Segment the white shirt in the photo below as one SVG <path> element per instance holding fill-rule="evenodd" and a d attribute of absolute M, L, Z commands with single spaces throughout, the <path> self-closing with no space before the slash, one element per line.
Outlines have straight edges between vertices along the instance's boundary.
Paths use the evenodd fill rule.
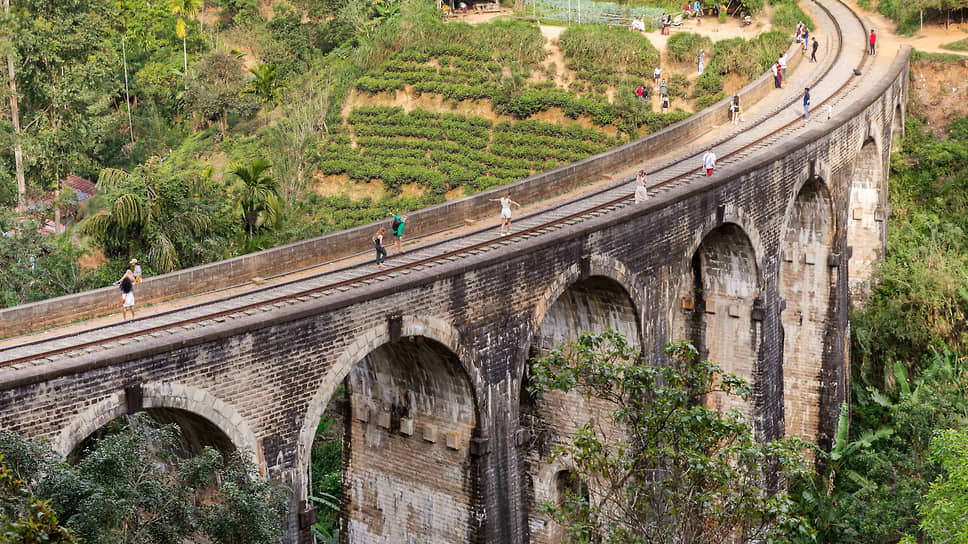
<path fill-rule="evenodd" d="M 772 66 L 771 64 L 771 70 L 774 77 L 778 75 L 778 69 L 777 64 L 773 64 Z"/>
<path fill-rule="evenodd" d="M 707 151 L 704 155 L 702 159 L 704 168 L 707 169 L 711 169 L 715 167 L 716 156 L 712 151 Z"/>
<path fill-rule="evenodd" d="M 781 55 L 783 56 L 780 56 L 778 62 L 781 68 L 785 70 L 787 66 L 785 55 Z"/>
<path fill-rule="evenodd" d="M 661 68 L 657 67 L 656 67 L 654 71 L 654 77 L 655 79 L 659 79 L 661 76 Z"/>
<path fill-rule="evenodd" d="M 632 30 L 637 30 L 644 31 L 645 29 L 644 21 L 640 19 L 636 18 L 637 19 L 633 19 L 632 26 Z"/>

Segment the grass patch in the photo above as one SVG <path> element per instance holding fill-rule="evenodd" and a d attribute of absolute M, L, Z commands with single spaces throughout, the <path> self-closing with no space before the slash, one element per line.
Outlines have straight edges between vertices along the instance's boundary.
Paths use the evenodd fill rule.
<path fill-rule="evenodd" d="M 580 78 L 582 72 L 605 70 L 614 76 L 633 75 L 648 78 L 659 61 L 659 53 L 649 40 L 642 34 L 629 31 L 623 28 L 594 25 L 570 26 L 560 35 L 558 42 L 563 54 L 569 59 L 568 68 L 578 72 Z"/>
<path fill-rule="evenodd" d="M 964 38 L 953 42 L 941 45 L 940 48 L 953 51 L 964 51 L 968 50 L 968 38 Z"/>
<path fill-rule="evenodd" d="M 929 62 L 933 64 L 942 66 L 956 64 L 962 64 L 966 59 L 962 56 L 950 53 L 943 53 L 925 52 L 914 49 L 912 52 L 911 60 L 917 62 Z"/>
<path fill-rule="evenodd" d="M 811 31 L 815 30 L 815 25 L 811 18 L 798 7 L 796 0 L 773 0 L 771 3 L 773 10 L 771 18 L 771 23 L 774 29 L 784 32 L 791 33 L 794 31 L 798 22 L 803 21 L 807 28 Z"/>

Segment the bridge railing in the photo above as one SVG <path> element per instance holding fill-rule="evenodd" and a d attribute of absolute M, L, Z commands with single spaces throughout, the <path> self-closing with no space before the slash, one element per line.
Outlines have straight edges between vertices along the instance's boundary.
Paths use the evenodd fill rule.
<path fill-rule="evenodd" d="M 728 121 L 729 97 L 685 119 L 662 130 L 603 153 L 504 186 L 408 213 L 406 233 L 410 238 L 462 225 L 467 220 L 497 214 L 492 200 L 510 189 L 517 202 L 533 202 L 569 191 L 601 175 L 670 151 Z M 389 220 L 377 222 L 258 252 L 148 278 L 136 287 L 138 305 L 157 303 L 247 283 L 256 278 L 264 278 L 335 260 L 364 251 L 372 246 L 371 237 L 382 222 L 389 226 Z M 118 312 L 118 293 L 116 287 L 107 287 L 0 310 L 0 339 Z M 738 92 L 744 104 L 752 104 L 769 94 L 773 88 L 772 76 L 768 71 Z M 787 51 L 788 71 L 796 69 L 803 59 L 794 42 Z"/>

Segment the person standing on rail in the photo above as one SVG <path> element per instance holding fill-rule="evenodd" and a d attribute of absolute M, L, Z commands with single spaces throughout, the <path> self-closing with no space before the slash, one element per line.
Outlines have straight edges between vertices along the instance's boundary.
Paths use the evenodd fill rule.
<path fill-rule="evenodd" d="M 403 249 L 402 244 L 402 238 L 403 232 L 407 219 L 407 215 L 398 216 L 392 213 L 393 221 L 391 225 L 391 231 L 395 238 L 394 246 L 397 250 L 398 253 L 402 253 Z"/>
<path fill-rule="evenodd" d="M 647 182 L 647 178 L 645 170 L 640 170 L 636 178 L 635 183 L 634 202 L 638 204 L 646 201 L 648 197 Z"/>
<path fill-rule="evenodd" d="M 805 122 L 809 121 L 809 114 L 810 98 L 809 87 L 806 87 L 804 93 L 803 98 L 804 120 Z"/>
<path fill-rule="evenodd" d="M 504 196 L 498 199 L 488 199 L 492 202 L 500 202 L 501 206 L 501 226 L 500 231 L 502 236 L 510 234 L 511 216 L 511 206 L 512 204 L 520 208 L 520 204 L 510 199 L 510 192 L 505 192 Z"/>
<path fill-rule="evenodd" d="M 817 62 L 816 56 L 819 45 L 817 40 L 814 36 L 812 43 L 812 47 L 811 62 Z"/>
<path fill-rule="evenodd" d="M 875 55 L 875 50 L 876 36 L 875 31 L 873 28 L 870 30 L 869 43 L 869 53 L 871 56 Z"/>
<path fill-rule="evenodd" d="M 385 228 L 381 227 L 375 234 L 372 239 L 373 240 L 376 252 L 376 263 L 378 267 L 382 269 L 385 268 L 384 263 L 388 253 L 383 245 L 383 240 L 385 233 Z"/>
<path fill-rule="evenodd" d="M 711 177 L 711 176 L 716 165 L 716 155 L 712 152 L 711 145 L 705 153 L 702 158 L 703 167 L 706 172 L 706 177 Z"/>
<path fill-rule="evenodd" d="M 127 269 L 121 279 L 114 283 L 119 286 L 121 291 L 122 315 L 122 320 L 126 318 L 127 312 L 130 308 L 132 318 L 135 318 L 134 309 L 135 302 L 133 285 L 135 281 L 135 276 L 132 270 Z"/>

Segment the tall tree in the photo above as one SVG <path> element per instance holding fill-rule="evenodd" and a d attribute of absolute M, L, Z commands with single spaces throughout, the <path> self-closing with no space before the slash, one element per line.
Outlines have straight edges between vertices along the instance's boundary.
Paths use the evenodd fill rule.
<path fill-rule="evenodd" d="M 229 174 L 239 179 L 242 183 L 239 193 L 239 203 L 243 220 L 250 240 L 257 228 L 272 223 L 278 215 L 280 206 L 278 181 L 267 173 L 271 165 L 266 159 L 255 159 L 248 166 L 240 164 L 230 169 Z"/>
<path fill-rule="evenodd" d="M 263 104 L 265 114 L 268 115 L 269 107 L 270 104 L 278 104 L 281 89 L 284 87 L 283 81 L 279 77 L 276 72 L 276 65 L 272 63 L 258 65 L 249 69 L 253 77 L 249 82 L 249 87 L 248 91 L 257 96 Z"/>
<path fill-rule="evenodd" d="M 5 77 L 9 87 L 9 95 L 11 118 L 14 129 L 14 147 L 18 200 L 18 205 L 22 210 L 26 205 L 26 183 L 24 167 L 23 150 L 21 138 L 21 130 L 19 104 L 16 82 L 16 74 L 14 57 L 15 53 L 12 43 L 12 36 L 3 36 L 9 47 L 6 53 L 7 68 Z M 9 19 L 10 11 L 10 0 L 3 0 L 4 15 Z M 6 33 L 13 29 L 13 25 L 5 24 Z"/>
<path fill-rule="evenodd" d="M 796 516 L 789 496 L 769 485 L 778 477 L 793 477 L 808 474 L 798 441 L 787 439 L 758 443 L 750 422 L 736 410 L 721 415 L 705 406 L 704 398 L 717 391 L 746 398 L 751 392 L 750 385 L 739 377 L 724 373 L 719 365 L 699 359 L 697 350 L 688 343 L 672 344 L 665 349 L 669 359 L 658 366 L 646 365 L 618 332 L 608 331 L 600 334 L 584 333 L 578 340 L 533 363 L 531 389 L 539 395 L 550 391 L 576 391 L 614 407 L 607 415 L 607 421 L 582 425 L 568 441 L 554 449 L 554 457 L 575 468 L 573 473 L 583 485 L 566 492 L 563 502 L 545 505 L 545 512 L 565 527 L 571 542 L 605 544 L 685 544 L 724 543 L 739 535 L 746 541 L 785 540 L 802 530 L 809 531 L 807 523 Z"/>
<path fill-rule="evenodd" d="M 176 33 L 183 41 L 183 50 L 184 72 L 186 78 L 188 74 L 187 65 L 187 30 L 188 20 L 194 18 L 199 12 L 203 5 L 203 0 L 168 0 L 170 11 L 178 17 L 176 28 Z"/>
<path fill-rule="evenodd" d="M 27 184 L 46 189 L 55 188 L 58 181 L 73 171 L 88 172 L 97 168 L 98 156 L 107 135 L 116 132 L 122 119 L 113 108 L 121 94 L 120 49 L 109 45 L 117 14 L 112 0 L 18 0 L 12 7 L 3 27 L 17 36 L 12 44 L 17 62 L 16 81 L 26 177 Z"/>
<path fill-rule="evenodd" d="M 159 157 L 152 157 L 132 174 L 116 169 L 103 169 L 97 182 L 106 197 L 112 204 L 86 219 L 82 225 L 83 231 L 96 239 L 109 255 L 122 255 L 126 259 L 140 252 L 146 253 L 148 263 L 158 272 L 169 272 L 182 266 L 178 240 L 192 240 L 207 233 L 212 224 L 211 217 L 192 203 L 187 197 L 186 185 L 183 180 L 170 177 L 163 168 Z"/>

